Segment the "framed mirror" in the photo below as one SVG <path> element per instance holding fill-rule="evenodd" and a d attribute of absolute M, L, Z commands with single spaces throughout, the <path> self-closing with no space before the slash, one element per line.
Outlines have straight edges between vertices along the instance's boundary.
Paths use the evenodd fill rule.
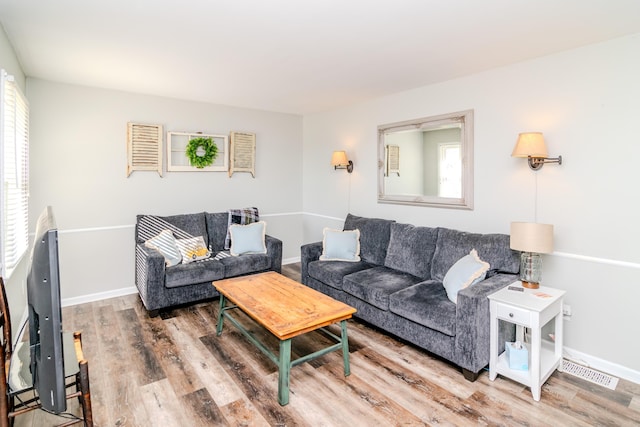
<path fill-rule="evenodd" d="M 458 112 L 388 124 L 378 126 L 378 202 L 400 204 L 465 209 L 473 209 L 473 110 Z"/>

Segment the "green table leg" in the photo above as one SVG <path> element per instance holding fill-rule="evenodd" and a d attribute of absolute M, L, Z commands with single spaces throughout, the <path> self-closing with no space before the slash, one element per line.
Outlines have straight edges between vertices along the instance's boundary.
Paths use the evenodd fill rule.
<path fill-rule="evenodd" d="M 278 400 L 281 406 L 289 404 L 289 384 L 291 364 L 291 338 L 286 340 L 281 340 L 279 348 L 279 365 Z"/>
<path fill-rule="evenodd" d="M 345 319 L 341 323 L 341 336 L 342 348 L 344 364 L 344 372 L 345 376 L 349 376 L 350 374 L 349 350 L 348 341 L 347 328 L 347 324 Z"/>
<path fill-rule="evenodd" d="M 223 326 L 223 321 L 224 317 L 223 317 L 225 305 L 225 299 L 224 295 L 220 294 L 219 308 L 219 312 L 217 326 L 217 336 L 220 336 L 222 332 Z"/>

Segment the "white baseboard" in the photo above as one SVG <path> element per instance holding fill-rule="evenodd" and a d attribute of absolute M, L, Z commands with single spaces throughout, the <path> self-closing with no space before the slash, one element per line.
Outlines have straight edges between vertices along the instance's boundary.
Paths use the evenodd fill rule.
<path fill-rule="evenodd" d="M 290 258 L 284 259 L 282 261 L 282 265 L 292 264 L 295 263 L 300 262 L 300 257 L 294 257 Z"/>
<path fill-rule="evenodd" d="M 565 347 L 563 349 L 563 357 L 574 362 L 591 368 L 635 383 L 640 385 L 640 372 L 618 364 L 583 353 L 577 350 Z"/>
<path fill-rule="evenodd" d="M 134 294 L 138 292 L 136 286 L 124 288 L 108 291 L 85 295 L 77 297 L 62 299 L 61 303 L 62 307 L 71 306 L 86 303 L 93 302 L 116 297 L 127 295 Z"/>

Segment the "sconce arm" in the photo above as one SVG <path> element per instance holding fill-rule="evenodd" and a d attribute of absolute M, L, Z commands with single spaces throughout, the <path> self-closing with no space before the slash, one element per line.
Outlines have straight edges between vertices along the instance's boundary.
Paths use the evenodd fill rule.
<path fill-rule="evenodd" d="M 341 169 L 346 169 L 348 173 L 352 173 L 353 171 L 353 161 L 349 160 L 347 165 L 336 165 L 334 166 L 334 170 Z"/>
<path fill-rule="evenodd" d="M 562 164 L 562 155 L 555 158 L 548 158 L 536 157 L 528 156 L 528 161 L 529 167 L 533 170 L 540 170 L 545 163 L 556 163 L 560 165 Z"/>

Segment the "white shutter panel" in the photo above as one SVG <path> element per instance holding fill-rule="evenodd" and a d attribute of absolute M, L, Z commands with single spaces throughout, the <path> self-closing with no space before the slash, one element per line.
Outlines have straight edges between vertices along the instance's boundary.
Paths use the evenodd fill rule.
<path fill-rule="evenodd" d="M 129 122 L 127 128 L 128 132 L 127 145 L 128 162 L 127 169 L 127 177 L 135 170 L 157 171 L 162 177 L 162 142 L 163 134 L 161 125 L 149 125 Z"/>

